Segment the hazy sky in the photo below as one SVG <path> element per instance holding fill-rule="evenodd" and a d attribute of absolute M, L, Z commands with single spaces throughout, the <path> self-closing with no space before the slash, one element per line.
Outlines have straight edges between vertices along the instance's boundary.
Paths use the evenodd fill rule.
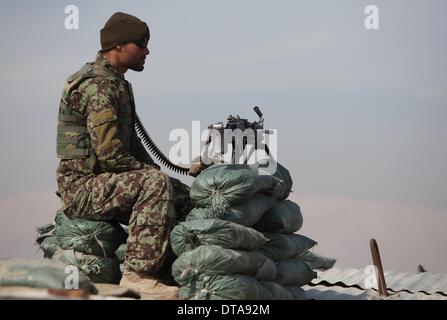
<path fill-rule="evenodd" d="M 166 153 L 174 143 L 168 140 L 170 131 L 176 128 L 190 129 L 192 120 L 200 120 L 203 126 L 226 119 L 231 113 L 253 120 L 257 118 L 252 109 L 256 104 L 263 110 L 266 127 L 278 129 L 278 160 L 290 169 L 294 182 L 293 199 L 302 207 L 304 218 L 303 234 L 313 237 L 319 244 L 316 251 L 338 258 L 339 267 L 349 266 L 361 268 L 371 263 L 368 240 L 373 237 L 378 240 L 385 269 L 414 270 L 420 262 L 430 271 L 447 272 L 447 196 L 447 125 L 447 36 L 447 1 L 360 1 L 253 1 L 109 1 L 2 1 L 0 5 L 1 91 L 0 143 L 2 154 L 0 169 L 0 257 L 41 257 L 32 243 L 36 226 L 50 222 L 57 207 L 55 173 L 58 161 L 55 154 L 56 125 L 59 100 L 65 78 L 87 62 L 93 60 L 99 47 L 99 30 L 114 11 L 122 11 L 136 15 L 148 23 L 151 31 L 150 55 L 143 73 L 128 72 L 125 77 L 132 82 L 139 114 L 152 137 Z M 379 7 L 379 30 L 367 30 L 364 25 L 366 6 L 371 4 Z M 64 26 L 66 5 L 76 5 L 79 10 L 79 30 L 67 30 Z"/>

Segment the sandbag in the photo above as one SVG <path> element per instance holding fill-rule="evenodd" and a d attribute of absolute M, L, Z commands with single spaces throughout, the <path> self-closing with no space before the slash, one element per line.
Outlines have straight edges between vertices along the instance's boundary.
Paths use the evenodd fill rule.
<path fill-rule="evenodd" d="M 226 209 L 225 211 L 218 213 L 209 208 L 193 208 L 188 215 L 186 221 L 189 221 L 199 219 L 221 219 L 249 227 L 255 224 L 269 209 L 273 207 L 276 202 L 274 198 L 261 193 L 257 193 L 244 202 Z"/>
<path fill-rule="evenodd" d="M 125 254 L 127 250 L 127 244 L 125 243 L 121 245 L 120 245 L 116 251 L 115 250 L 115 254 L 120 262 L 121 263 L 123 263 L 125 260 Z"/>
<path fill-rule="evenodd" d="M 83 253 L 74 251 L 73 249 L 69 250 L 58 249 L 52 257 L 52 261 L 60 262 L 66 265 L 72 265 L 78 268 L 80 272 L 86 275 L 91 281 L 99 283 L 118 283 L 121 277 L 120 267 L 118 258 L 116 256 L 106 257 L 85 254 Z"/>
<path fill-rule="evenodd" d="M 290 234 L 268 233 L 264 233 L 263 235 L 270 240 L 266 244 L 259 249 L 259 253 L 260 252 L 275 262 L 285 260 L 299 255 L 308 250 L 317 244 L 314 240 L 299 234 Z"/>
<path fill-rule="evenodd" d="M 304 290 L 297 286 L 283 286 L 279 283 L 266 281 L 260 281 L 260 284 L 271 293 L 273 300 L 304 300 L 306 299 Z"/>
<path fill-rule="evenodd" d="M 270 292 L 265 287 L 261 285 L 259 281 L 250 276 L 244 275 L 213 275 L 215 276 L 202 275 L 196 282 L 181 287 L 179 291 L 179 297 L 183 299 L 198 300 L 272 300 L 273 298 Z"/>
<path fill-rule="evenodd" d="M 172 274 L 176 282 L 182 286 L 190 282 L 196 281 L 200 275 L 222 275 L 243 274 L 250 275 L 258 279 L 269 280 L 273 281 L 276 277 L 276 268 L 274 262 L 263 255 L 258 253 L 238 250 L 226 249 L 216 246 L 205 246 L 203 245 L 191 251 L 185 252 L 176 259 L 172 267 Z"/>
<path fill-rule="evenodd" d="M 22 286 L 43 288 L 64 289 L 72 289 L 66 287 L 66 280 L 68 275 L 65 271 L 65 265 L 60 263 L 54 262 L 47 259 L 43 260 L 5 259 L 0 259 L 0 286 Z M 83 289 L 95 295 L 98 291 L 94 285 L 86 276 L 79 274 L 78 289 Z"/>
<path fill-rule="evenodd" d="M 264 245 L 267 240 L 261 233 L 251 228 L 239 225 L 228 221 L 213 219 L 199 219 L 180 223 L 174 228 L 170 235 L 171 245 L 174 253 L 179 256 L 184 252 L 191 250 L 201 245 L 215 245 L 229 249 L 236 249 L 250 251 L 257 249 Z"/>
<path fill-rule="evenodd" d="M 325 270 L 329 269 L 333 267 L 337 260 L 333 258 L 328 257 L 311 252 L 313 251 L 308 250 L 299 256 L 299 258 L 306 262 L 309 267 L 313 270 L 322 269 L 320 270 Z"/>
<path fill-rule="evenodd" d="M 36 243 L 39 247 L 44 253 L 44 258 L 46 258 L 50 259 L 59 246 L 56 238 L 54 235 L 55 223 L 50 223 L 52 224 L 47 224 L 43 226 L 39 227 L 36 228 L 37 234 Z"/>
<path fill-rule="evenodd" d="M 292 190 L 293 182 L 290 173 L 286 168 L 276 161 L 271 163 L 268 161 L 275 161 L 272 159 L 265 159 L 260 161 L 257 165 L 258 174 L 263 175 L 272 175 L 271 168 L 268 166 L 276 164 L 276 169 L 273 175 L 277 181 L 275 187 L 268 191 L 267 190 L 267 194 L 278 200 L 283 200 L 287 198 Z"/>
<path fill-rule="evenodd" d="M 119 246 L 126 241 L 127 235 L 126 233 L 119 223 L 100 221 L 93 221 L 82 219 L 70 219 L 60 212 L 56 217 L 56 224 L 54 233 L 61 248 L 68 250 L 70 249 L 87 254 L 95 255 L 104 257 L 113 256 Z"/>
<path fill-rule="evenodd" d="M 259 220 L 256 224 L 253 225 L 253 228 L 259 231 L 264 232 L 276 233 L 291 234 L 301 229 L 303 222 L 303 217 L 301 213 L 300 207 L 295 203 L 289 200 L 283 200 L 275 203 L 273 207 L 268 210 Z"/>
<path fill-rule="evenodd" d="M 38 236 L 51 235 L 52 235 L 54 231 L 55 225 L 54 223 L 50 223 L 40 227 L 37 227 L 36 230 L 38 234 Z"/>
<path fill-rule="evenodd" d="M 46 236 L 41 236 L 36 239 L 36 243 L 38 244 L 40 249 L 44 252 L 44 258 L 46 258 L 51 259 L 51 258 L 59 247 L 59 245 L 56 237 L 52 235 L 44 235 Z"/>
<path fill-rule="evenodd" d="M 288 187 L 285 181 L 276 177 L 275 175 L 263 174 L 254 166 L 243 164 L 215 164 L 201 172 L 194 181 L 191 187 L 190 193 L 192 202 L 194 207 L 210 208 L 214 212 L 219 215 L 224 213 L 230 207 L 236 205 L 245 201 L 258 192 L 262 192 L 273 197 L 277 200 L 284 200 L 288 195 Z M 277 173 L 281 172 L 278 165 Z"/>
<path fill-rule="evenodd" d="M 293 258 L 281 261 L 276 264 L 277 268 L 277 276 L 274 282 L 287 286 L 296 286 L 300 287 L 309 283 L 313 279 L 317 276 L 317 273 L 312 270 L 302 259 L 298 258 Z"/>

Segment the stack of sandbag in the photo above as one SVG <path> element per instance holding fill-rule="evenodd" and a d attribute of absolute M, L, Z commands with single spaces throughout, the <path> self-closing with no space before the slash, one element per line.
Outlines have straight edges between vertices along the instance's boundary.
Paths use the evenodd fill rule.
<path fill-rule="evenodd" d="M 126 241 L 127 234 L 120 224 L 115 222 L 95 221 L 80 219 L 70 219 L 60 211 L 58 211 L 55 218 L 55 222 L 37 229 L 39 235 L 36 241 L 44 253 L 44 257 L 53 261 L 60 262 L 66 265 L 72 265 L 77 267 L 81 273 L 85 274 L 91 281 L 101 283 L 118 283 L 121 277 L 120 262 L 115 253 L 120 246 Z"/>
<path fill-rule="evenodd" d="M 220 164 L 211 166 L 198 175 L 191 188 L 191 198 L 195 207 L 188 215 L 186 221 L 176 226 L 171 234 L 171 245 L 174 252 L 178 257 L 172 268 L 173 277 L 181 287 L 180 296 L 186 299 L 237 299 L 270 300 L 275 299 L 286 300 L 304 299 L 304 291 L 300 288 L 311 281 L 316 275 L 314 269 L 333 266 L 335 260 L 315 255 L 309 250 L 317 243 L 310 238 L 294 233 L 300 229 L 303 221 L 299 206 L 291 201 L 286 200 L 292 188 L 292 180 L 286 168 L 277 163 L 276 172 L 272 175 L 266 174 L 263 169 L 245 165 Z"/>
<path fill-rule="evenodd" d="M 282 200 L 286 199 L 291 191 L 292 185 L 292 180 L 287 169 L 278 163 L 274 174 L 269 174 L 268 167 L 258 166 L 254 166 L 243 164 L 216 164 L 202 171 L 193 182 L 190 190 L 190 194 L 193 206 L 200 209 L 193 210 L 190 214 L 197 218 L 218 218 L 240 223 L 239 219 L 244 219 L 249 215 L 252 220 L 259 220 L 263 213 L 273 206 L 276 200 Z M 246 221 L 245 224 L 251 224 L 252 221 Z"/>

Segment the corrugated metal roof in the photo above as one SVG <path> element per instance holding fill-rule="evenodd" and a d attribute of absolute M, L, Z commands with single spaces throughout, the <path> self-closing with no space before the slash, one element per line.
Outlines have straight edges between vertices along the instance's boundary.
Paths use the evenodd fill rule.
<path fill-rule="evenodd" d="M 414 293 L 419 292 L 423 292 L 429 294 L 441 293 L 447 296 L 447 273 L 435 273 L 425 272 L 421 273 L 411 272 L 384 271 L 386 283 L 388 288 L 394 291 L 406 291 Z M 317 284 L 322 282 L 326 282 L 333 285 L 339 283 L 341 283 L 346 286 L 356 286 L 363 289 L 369 289 L 367 279 L 371 274 L 361 269 L 347 268 L 345 269 L 333 268 L 326 271 L 318 271 L 318 277 L 311 282 Z"/>
<path fill-rule="evenodd" d="M 307 295 L 310 299 L 340 299 L 344 300 L 349 299 L 357 300 L 374 299 L 382 299 L 377 292 L 377 285 L 371 282 L 371 273 L 361 269 L 347 268 L 343 269 L 337 268 L 333 268 L 326 271 L 318 271 L 318 277 L 312 281 L 310 285 L 304 287 L 306 291 Z M 417 299 L 447 299 L 447 273 L 434 273 L 426 272 L 422 273 L 410 272 L 385 271 L 384 273 L 388 290 L 391 294 L 390 299 L 404 299 L 408 300 Z"/>
<path fill-rule="evenodd" d="M 371 300 L 376 293 L 372 290 L 365 290 L 353 287 L 346 288 L 337 286 L 329 287 L 323 285 L 311 286 L 308 285 L 301 287 L 305 290 L 306 298 L 312 300 Z"/>
<path fill-rule="evenodd" d="M 447 300 L 447 296 L 439 294 L 433 294 L 431 295 L 420 292 L 414 293 L 410 293 L 405 291 L 397 292 L 389 291 L 390 297 L 380 297 L 376 290 L 370 289 L 365 290 L 354 287 L 345 287 L 337 286 L 329 287 L 322 285 L 317 285 L 315 286 L 303 286 L 304 291 L 305 289 L 307 299 L 314 300 L 390 300 Z"/>

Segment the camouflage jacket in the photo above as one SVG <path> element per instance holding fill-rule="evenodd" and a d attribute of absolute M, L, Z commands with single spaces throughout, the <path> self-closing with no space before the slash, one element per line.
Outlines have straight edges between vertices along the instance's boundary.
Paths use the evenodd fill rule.
<path fill-rule="evenodd" d="M 118 73 L 114 66 L 99 52 L 94 65 L 108 76 L 98 76 L 86 79 L 75 89 L 69 95 L 68 102 L 72 108 L 84 116 L 86 120 L 86 127 L 91 143 L 91 151 L 96 155 L 96 165 L 94 171 L 87 163 L 87 159 L 67 159 L 61 160 L 57 170 L 57 180 L 60 193 L 69 192 L 78 186 L 88 184 L 90 179 L 99 173 L 108 172 L 122 172 L 142 169 L 149 165 L 160 168 L 153 161 L 143 146 L 137 134 L 134 126 L 135 120 L 135 107 L 133 95 L 130 83 L 125 80 L 124 76 Z"/>

